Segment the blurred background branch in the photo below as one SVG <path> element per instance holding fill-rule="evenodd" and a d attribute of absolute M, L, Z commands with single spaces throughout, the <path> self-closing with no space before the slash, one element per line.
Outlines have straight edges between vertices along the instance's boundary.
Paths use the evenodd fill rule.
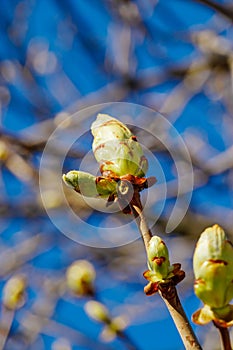
<path fill-rule="evenodd" d="M 140 241 L 109 249 L 95 248 L 76 243 L 64 236 L 50 220 L 46 211 L 51 211 L 60 221 L 64 218 L 67 204 L 83 221 L 104 227 L 128 223 L 129 219 L 121 214 L 106 215 L 94 209 L 75 193 L 64 187 L 64 199 L 56 187 L 58 175 L 50 162 L 46 170 L 47 187 L 42 196 L 47 199 L 45 210 L 39 187 L 40 163 L 47 141 L 55 130 L 61 130 L 55 146 L 48 149 L 48 154 L 57 159 L 64 156 L 62 167 L 64 171 L 79 167 L 91 148 L 90 121 L 94 113 L 87 109 L 84 116 L 76 113 L 88 107 L 109 102 L 129 102 L 157 110 L 175 127 L 184 140 L 192 161 L 194 180 L 194 188 L 190 205 L 183 219 L 172 233 L 164 232 L 178 194 L 180 179 L 184 182 L 187 159 L 175 143 L 169 129 L 152 115 L 148 126 L 151 135 L 141 128 L 143 120 L 133 130 L 139 139 L 155 156 L 165 175 L 161 182 L 158 168 L 152 166 L 150 170 L 158 179 L 147 215 L 153 224 L 152 231 L 165 235 L 172 254 L 173 262 L 180 262 L 187 276 L 182 284 L 185 309 L 191 315 L 197 303 L 192 290 L 191 258 L 198 235 L 208 226 L 218 222 L 233 238 L 233 62 L 232 29 L 233 9 L 230 1 L 205 0 L 179 1 L 151 0 L 146 2 L 139 0 L 92 0 L 88 2 L 19 0 L 11 1 L 3 0 L 1 4 L 0 43 L 0 220 L 1 224 L 0 249 L 0 261 L 1 289 L 13 273 L 23 273 L 27 276 L 28 288 L 25 305 L 15 313 L 14 320 L 5 345 L 5 350 L 24 349 L 125 349 L 123 342 L 116 340 L 107 345 L 99 338 L 100 326 L 90 321 L 83 311 L 84 299 L 75 299 L 64 290 L 64 272 L 75 259 L 86 259 L 93 262 L 96 268 L 98 293 L 113 315 L 126 314 L 130 321 L 125 331 L 141 350 L 149 349 L 148 341 L 151 330 L 159 335 L 167 327 L 171 328 L 170 349 L 177 350 L 182 346 L 160 302 L 146 298 L 143 293 L 145 282 L 142 277 L 145 266 L 144 248 Z M 198 329 L 199 335 L 206 348 L 216 349 L 217 340 L 210 325 L 208 338 Z M 82 129 L 86 131 L 80 142 L 74 142 L 65 153 L 71 134 Z M 184 170 L 184 178 L 178 179 L 176 164 L 168 148 L 169 144 Z M 87 235 L 81 223 L 76 229 L 79 236 Z M 157 220 L 157 208 L 164 200 L 164 206 Z M 135 126 L 133 116 L 128 115 L 128 122 Z M 168 193 L 164 199 L 164 182 Z M 157 347 L 162 350 L 167 348 L 158 343 Z M 187 195 L 185 188 L 180 197 Z M 155 131 L 161 138 L 153 137 Z M 86 164 L 93 168 L 91 160 Z"/>

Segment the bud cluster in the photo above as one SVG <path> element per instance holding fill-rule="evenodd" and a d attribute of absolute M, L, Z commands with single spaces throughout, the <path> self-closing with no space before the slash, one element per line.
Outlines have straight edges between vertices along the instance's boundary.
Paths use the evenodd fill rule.
<path fill-rule="evenodd" d="M 67 186 L 84 196 L 95 198 L 106 198 L 110 205 L 113 201 L 117 200 L 121 210 L 125 213 L 130 213 L 129 204 L 132 198 L 135 188 L 139 192 L 153 185 L 157 181 L 153 176 L 148 179 L 144 178 L 148 168 L 148 162 L 144 154 L 140 144 L 128 128 L 128 127 L 116 119 L 106 114 L 98 114 L 96 120 L 92 123 L 91 130 L 94 138 L 92 148 L 96 159 L 100 167 L 101 176 L 95 176 L 89 173 L 81 171 L 73 170 L 63 175 L 63 180 Z M 123 191 L 125 184 L 132 185 L 133 192 L 131 196 Z M 125 186 L 128 188 L 131 186 Z"/>

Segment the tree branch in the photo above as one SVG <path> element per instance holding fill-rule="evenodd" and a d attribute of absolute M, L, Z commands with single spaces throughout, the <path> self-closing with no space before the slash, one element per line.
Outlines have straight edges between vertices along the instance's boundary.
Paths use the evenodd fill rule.
<path fill-rule="evenodd" d="M 185 346 L 186 350 L 200 350 L 202 349 L 193 331 L 185 313 L 182 306 L 177 293 L 176 288 L 172 280 L 168 283 L 164 283 L 160 285 L 159 290 L 160 295 L 164 301 L 174 322 L 183 342 Z M 136 188 L 133 197 L 130 203 L 130 206 L 143 239 L 146 250 L 147 251 L 152 234 L 148 226 L 145 218 L 143 214 L 143 209 L 140 198 L 140 195 Z"/>

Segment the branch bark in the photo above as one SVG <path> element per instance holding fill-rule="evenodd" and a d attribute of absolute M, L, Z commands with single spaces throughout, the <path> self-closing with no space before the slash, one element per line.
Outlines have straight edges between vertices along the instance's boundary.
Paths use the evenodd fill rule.
<path fill-rule="evenodd" d="M 171 283 L 172 284 L 161 288 L 161 286 L 159 292 L 168 309 L 169 312 L 174 322 L 182 340 L 186 350 L 200 350 L 202 349 L 186 315 L 181 303 L 175 286 Z"/>

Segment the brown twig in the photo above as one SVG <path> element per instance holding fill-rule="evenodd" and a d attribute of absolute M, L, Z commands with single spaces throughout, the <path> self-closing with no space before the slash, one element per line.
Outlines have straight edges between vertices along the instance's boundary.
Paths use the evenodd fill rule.
<path fill-rule="evenodd" d="M 142 236 L 146 250 L 147 250 L 149 243 L 150 239 L 152 238 L 152 234 L 147 224 L 146 219 L 143 213 L 143 210 L 140 198 L 140 195 L 138 191 L 136 190 L 135 189 L 134 194 L 132 200 L 131 199 L 130 205 L 132 212 L 134 216 L 140 232 Z"/>
<path fill-rule="evenodd" d="M 202 349 L 193 331 L 185 313 L 182 306 L 177 293 L 176 288 L 172 280 L 168 283 L 161 284 L 159 288 L 159 292 L 166 305 L 180 335 L 186 349 L 187 350 L 200 350 Z M 130 204 L 131 209 L 136 220 L 137 224 L 142 236 L 146 250 L 148 249 L 149 244 L 152 234 L 148 226 L 145 218 L 143 214 L 143 210 L 140 198 L 140 195 L 136 188 Z"/>
<path fill-rule="evenodd" d="M 181 337 L 185 347 L 188 350 L 200 350 L 202 349 L 192 329 L 188 319 L 181 304 L 176 288 L 171 280 L 171 283 L 159 288 L 159 292 L 162 298 L 166 305 L 171 316 Z"/>
<path fill-rule="evenodd" d="M 231 344 L 229 331 L 228 328 L 219 326 L 218 324 L 213 321 L 213 323 L 218 330 L 219 330 L 221 339 L 222 340 L 223 350 L 232 350 Z"/>

